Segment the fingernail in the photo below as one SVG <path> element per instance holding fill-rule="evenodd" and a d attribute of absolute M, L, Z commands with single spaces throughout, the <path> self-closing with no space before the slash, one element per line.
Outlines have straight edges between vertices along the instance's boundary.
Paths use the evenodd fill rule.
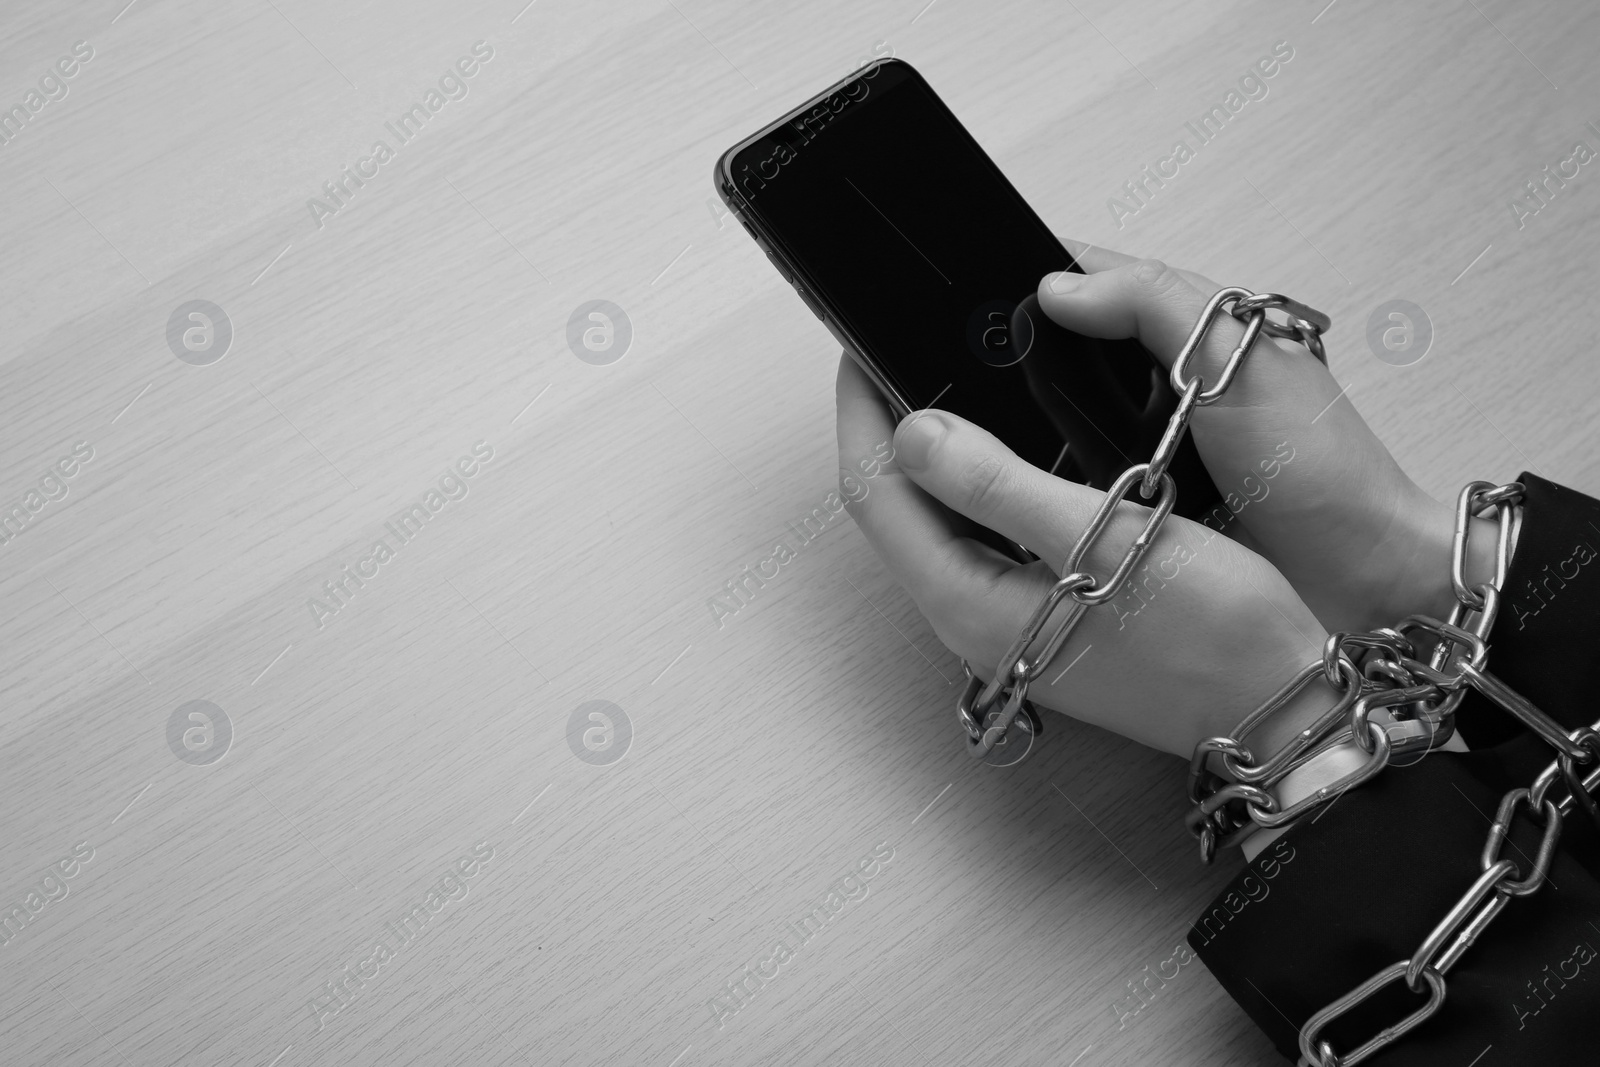
<path fill-rule="evenodd" d="M 1063 294 L 1071 292 L 1079 287 L 1084 276 L 1080 273 L 1068 271 L 1061 271 L 1052 275 L 1047 283 L 1051 292 L 1057 294 Z"/>
<path fill-rule="evenodd" d="M 896 457 L 902 470 L 914 473 L 925 470 L 930 465 L 932 452 L 947 428 L 938 412 L 931 411 L 913 413 L 897 431 L 895 441 Z"/>

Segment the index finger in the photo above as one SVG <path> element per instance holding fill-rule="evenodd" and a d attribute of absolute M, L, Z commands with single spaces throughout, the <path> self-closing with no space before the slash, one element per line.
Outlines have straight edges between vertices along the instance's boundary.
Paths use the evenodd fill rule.
<path fill-rule="evenodd" d="M 948 589 L 955 596 L 975 602 L 982 599 L 994 575 L 1011 567 L 1010 562 L 958 532 L 955 517 L 913 482 L 893 460 L 893 444 L 896 426 L 887 404 L 867 376 L 848 355 L 842 355 L 836 385 L 841 497 L 855 522 L 913 598 L 922 606 L 935 590 Z"/>

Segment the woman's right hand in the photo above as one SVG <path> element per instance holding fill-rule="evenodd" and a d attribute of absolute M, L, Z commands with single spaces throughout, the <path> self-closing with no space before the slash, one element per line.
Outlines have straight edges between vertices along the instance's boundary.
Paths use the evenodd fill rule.
<path fill-rule="evenodd" d="M 1449 575 L 1455 508 L 1434 499 L 1411 480 L 1369 428 L 1327 368 L 1298 345 L 1261 334 L 1229 390 L 1213 404 L 1196 409 L 1190 424 L 1197 447 L 1236 522 L 1227 532 L 1272 560 L 1328 630 L 1372 629 L 1416 612 L 1443 617 L 1455 602 Z M 1067 240 L 1085 274 L 1062 272 L 1046 276 L 1037 286 L 1041 308 L 1055 323 L 1089 337 L 1136 338 L 1169 370 L 1210 297 L 1222 286 L 1199 275 Z M 1245 330 L 1242 322 L 1224 313 L 1212 326 L 1189 371 L 1213 383 Z M 1490 520 L 1476 520 L 1467 575 L 1470 584 L 1493 576 L 1494 530 Z"/>

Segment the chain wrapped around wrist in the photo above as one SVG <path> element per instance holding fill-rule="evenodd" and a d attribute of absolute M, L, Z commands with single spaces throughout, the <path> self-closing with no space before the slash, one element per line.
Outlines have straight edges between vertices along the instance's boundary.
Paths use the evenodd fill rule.
<path fill-rule="evenodd" d="M 1199 841 L 1203 861 L 1210 862 L 1218 845 L 1235 844 L 1257 828 L 1280 829 L 1376 775 L 1397 758 L 1424 755 L 1445 744 L 1454 733 L 1454 713 L 1469 688 L 1479 691 L 1556 750 L 1556 758 L 1528 785 L 1505 793 L 1474 873 L 1461 896 L 1411 955 L 1390 965 L 1310 1017 L 1299 1031 L 1300 1067 L 1353 1067 L 1433 1016 L 1446 998 L 1446 974 L 1514 897 L 1530 896 L 1543 887 L 1565 816 L 1579 808 L 1600 826 L 1600 722 L 1569 731 L 1487 670 L 1487 639 L 1496 619 L 1521 516 L 1522 484 L 1474 481 L 1458 494 L 1450 576 L 1455 602 L 1444 621 L 1419 613 L 1373 631 L 1333 633 L 1316 658 L 1241 721 L 1230 736 L 1202 739 L 1191 757 L 1187 826 Z M 1211 297 L 1171 368 L 1170 383 L 1180 399 L 1151 461 L 1131 466 L 1117 479 L 1066 560 L 1060 577 L 1007 650 L 990 681 L 984 683 L 963 660 L 968 681 L 956 708 L 973 757 L 988 757 L 1014 726 L 1037 735 L 1042 723 L 1027 699 L 1028 686 L 1054 661 L 1090 608 L 1116 597 L 1170 515 L 1177 490 L 1168 469 L 1195 409 L 1215 402 L 1228 389 L 1261 333 L 1300 340 L 1317 359 L 1326 361 L 1320 338 L 1332 323 L 1325 315 L 1282 296 L 1225 287 Z M 1423 1006 L 1344 1054 L 1318 1037 L 1329 1024 L 1396 980 L 1429 998 Z M 1134 486 L 1155 506 L 1112 574 L 1102 582 L 1080 568 Z M 1245 740 L 1313 683 L 1329 687 L 1330 707 L 1266 758 L 1258 759 Z M 1357 767 L 1285 807 L 1271 790 L 1293 772 L 1340 747 L 1363 754 Z M 1213 386 L 1187 371 L 1211 325 L 1224 312 L 1245 322 L 1245 332 Z M 1468 586 L 1465 549 L 1473 519 L 1493 510 L 1498 528 L 1493 580 Z M 1520 809 L 1544 832 L 1528 871 L 1499 855 Z M 1072 604 L 1036 657 L 1026 657 L 1063 600 Z M 1268 308 L 1286 312 L 1286 324 L 1267 319 Z"/>
<path fill-rule="evenodd" d="M 1443 745 L 1454 733 L 1454 712 L 1469 689 L 1475 689 L 1556 750 L 1556 758 L 1528 785 L 1505 793 L 1480 857 L 1479 870 L 1463 875 L 1464 893 L 1410 956 L 1390 965 L 1310 1017 L 1300 1031 L 1301 1067 L 1353 1067 L 1425 1021 L 1444 1003 L 1447 973 L 1514 897 L 1531 896 L 1543 886 L 1565 816 L 1579 807 L 1600 825 L 1600 810 L 1591 794 L 1600 788 L 1600 722 L 1569 731 L 1487 670 L 1487 641 L 1498 612 L 1520 514 L 1523 485 L 1474 481 L 1458 495 L 1450 580 L 1456 601 L 1445 621 L 1418 614 L 1374 631 L 1330 634 L 1322 654 L 1243 720 L 1230 736 L 1205 739 L 1197 745 L 1191 763 L 1189 828 L 1200 840 L 1202 860 L 1209 862 L 1219 844 L 1235 844 L 1257 828 L 1279 828 L 1373 777 L 1402 754 L 1425 754 Z M 1429 999 L 1418 1009 L 1348 1052 L 1340 1053 L 1319 1036 L 1329 1024 L 1396 980 Z M 1331 707 L 1269 757 L 1258 762 L 1244 742 L 1247 735 L 1319 676 L 1336 694 Z M 1334 746 L 1355 744 L 1366 756 L 1359 768 L 1282 810 L 1271 789 L 1291 771 Z M 1493 509 L 1498 527 L 1494 580 L 1469 586 L 1465 579 L 1466 546 L 1473 519 Z M 1542 830 L 1542 841 L 1527 871 L 1499 855 L 1520 809 Z M 1565 791 L 1558 801 L 1549 795 L 1558 785 Z M 1420 647 L 1426 638 L 1434 642 L 1425 655 Z"/>
<path fill-rule="evenodd" d="M 1245 717 L 1229 736 L 1204 739 L 1196 746 L 1191 763 L 1189 829 L 1200 839 L 1202 861 L 1209 863 L 1218 845 L 1236 843 L 1257 827 L 1278 828 L 1374 776 L 1393 760 L 1442 747 L 1454 733 L 1453 714 L 1469 687 L 1477 687 L 1501 704 L 1510 699 L 1519 709 L 1532 707 L 1486 672 L 1487 637 L 1498 613 L 1523 486 L 1472 482 L 1458 496 L 1450 583 L 1457 599 L 1446 621 L 1413 614 L 1393 626 L 1365 632 L 1337 632 L 1327 637 L 1321 657 L 1304 667 L 1287 686 Z M 1277 752 L 1259 762 L 1244 744 L 1247 735 L 1319 676 L 1337 695 L 1330 709 L 1295 735 Z M 1283 811 L 1269 790 L 1292 771 L 1333 746 L 1354 746 L 1367 756 L 1359 770 L 1325 786 Z M 1469 589 L 1464 576 L 1467 536 L 1473 518 L 1493 507 L 1498 519 L 1495 579 Z M 1547 734 L 1561 734 L 1537 709 L 1518 716 Z M 1417 643 L 1427 637 L 1435 642 L 1424 663 Z"/>
<path fill-rule="evenodd" d="M 1475 871 L 1463 872 L 1464 892 L 1408 958 L 1395 962 L 1311 1016 L 1300 1029 L 1301 1067 L 1354 1067 L 1437 1013 L 1447 993 L 1446 975 L 1514 898 L 1534 895 L 1544 884 L 1565 817 L 1580 808 L 1600 827 L 1600 811 L 1592 795 L 1600 786 L 1600 721 L 1570 731 L 1487 670 L 1488 638 L 1497 615 L 1521 512 L 1522 484 L 1467 483 L 1458 496 L 1450 582 L 1456 601 L 1445 621 L 1413 614 L 1392 627 L 1364 634 L 1332 634 L 1329 649 L 1350 650 L 1363 660 L 1364 695 L 1355 702 L 1349 719 L 1355 727 L 1361 706 L 1388 706 L 1399 726 L 1429 740 L 1424 751 L 1443 743 L 1453 729 L 1453 713 L 1469 688 L 1477 691 L 1554 749 L 1556 756 L 1528 786 L 1511 789 L 1502 798 Z M 1421 1007 L 1343 1054 L 1319 1037 L 1328 1025 L 1396 980 L 1428 998 Z M 1466 546 L 1473 518 L 1492 509 L 1498 521 L 1494 580 L 1469 587 L 1465 579 Z M 1541 843 L 1525 870 L 1500 854 L 1520 810 L 1542 831 Z M 1438 639 L 1424 661 L 1407 635 L 1418 632 Z M 1559 800 L 1549 794 L 1559 786 Z"/>

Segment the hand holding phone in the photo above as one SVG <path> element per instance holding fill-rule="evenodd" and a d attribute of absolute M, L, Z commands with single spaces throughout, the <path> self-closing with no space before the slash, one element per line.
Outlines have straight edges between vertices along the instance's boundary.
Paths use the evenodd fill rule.
<path fill-rule="evenodd" d="M 1227 732 L 1242 714 L 1312 657 L 1329 629 L 1364 629 L 1412 610 L 1445 611 L 1453 599 L 1448 580 L 1453 513 L 1406 477 L 1325 368 L 1294 347 L 1263 337 L 1223 401 L 1197 412 L 1191 426 L 1202 453 L 1239 514 L 1227 537 L 1191 520 L 1171 517 L 1124 593 L 1093 612 L 1029 694 L 1030 700 L 1186 757 L 1196 739 Z M 1046 475 L 980 428 L 945 412 L 924 412 L 902 420 L 894 435 L 895 459 L 866 499 L 848 505 L 858 525 L 945 643 L 986 678 L 1045 590 L 1102 494 Z M 1085 336 L 1138 337 L 1168 367 L 1216 284 L 1198 275 L 1096 248 L 1078 252 L 1088 275 L 1056 293 L 1044 277 L 1038 289 L 1044 314 Z M 838 389 L 840 462 L 848 467 L 887 431 L 894 417 L 851 360 L 840 359 Z M 1042 561 L 1018 567 L 967 536 L 978 523 L 1038 547 Z M 1215 374 L 1243 329 L 1224 321 L 1200 354 L 1198 372 Z M 1469 539 L 1468 581 L 1486 580 L 1493 572 L 1493 530 L 1484 526 Z M 1291 730 L 1322 707 L 1291 706 L 1275 728 Z M 1128 514 L 1103 543 L 1122 547 L 1139 522 Z M 1116 560 L 1091 556 L 1088 569 L 1103 574 Z M 1261 738 L 1263 749 L 1275 748 L 1279 738 Z"/>
<path fill-rule="evenodd" d="M 898 424 L 876 388 L 850 358 L 840 359 L 837 389 L 840 465 L 851 470 L 890 434 L 895 455 L 874 480 L 871 493 L 847 505 L 857 525 L 944 643 L 987 681 L 1011 641 L 1055 581 L 1056 572 L 1103 498 L 1102 492 L 1050 475 L 1027 462 L 982 427 L 943 410 L 916 412 Z M 1223 735 L 1255 704 L 1304 665 L 1326 633 L 1283 576 L 1259 555 L 1191 520 L 1169 516 L 1125 594 L 1089 612 L 1060 656 L 1029 689 L 1029 700 L 1185 758 L 1202 737 Z M 1143 522 L 1125 507 L 1086 561 L 1086 569 L 1104 576 Z M 981 526 L 1032 548 L 1043 558 L 1020 566 L 971 535 Z M 1294 728 L 1321 708 L 1292 708 L 1278 720 Z"/>
<path fill-rule="evenodd" d="M 1099 250 L 1077 250 L 1083 265 L 1053 236 L 917 74 L 898 60 L 873 65 L 725 154 L 718 167 L 719 188 L 774 264 L 847 349 L 839 377 L 841 464 L 852 470 L 899 422 L 896 463 L 876 481 L 873 495 L 850 506 L 857 522 L 947 644 L 986 678 L 1051 581 L 1102 495 L 1094 485 L 1151 454 L 1141 439 L 1173 403 L 1165 373 L 1216 285 L 1206 279 Z M 1363 628 L 1425 604 L 1447 605 L 1451 513 L 1407 480 L 1319 362 L 1263 336 L 1224 401 L 1195 412 L 1185 459 L 1174 465 L 1180 505 L 1122 594 L 1090 615 L 1060 658 L 1030 690 L 1030 699 L 1186 757 L 1199 737 L 1221 733 L 1316 653 L 1328 627 Z M 1112 557 L 1087 560 L 1091 573 L 1107 574 L 1141 522 L 1143 509 L 1128 501 L 1101 542 Z M 1226 318 L 1213 328 L 1197 357 L 1197 372 L 1216 374 L 1243 328 Z M 1228 526 L 1236 540 L 1182 514 Z M 1292 732 L 1295 710 L 1279 718 Z"/>
<path fill-rule="evenodd" d="M 1327 368 L 1295 345 L 1261 337 L 1240 376 L 1218 402 L 1194 413 L 1190 433 L 1221 494 L 1220 506 L 1201 520 L 1220 530 L 1229 518 L 1228 535 L 1268 556 L 1329 630 L 1370 629 L 1416 611 L 1446 613 L 1454 602 L 1448 578 L 1454 507 L 1436 500 L 1410 479 L 1366 423 Z M 1037 288 L 1044 314 L 1062 326 L 1092 338 L 1137 338 L 1168 370 L 1206 300 L 1223 286 L 1197 273 L 1075 243 L 1088 274 L 1046 276 Z M 1230 317 L 1214 325 L 1196 361 L 1198 373 L 1214 378 L 1243 334 L 1243 325 Z M 1469 574 L 1492 576 L 1493 521 L 1479 518 L 1470 546 Z"/>

